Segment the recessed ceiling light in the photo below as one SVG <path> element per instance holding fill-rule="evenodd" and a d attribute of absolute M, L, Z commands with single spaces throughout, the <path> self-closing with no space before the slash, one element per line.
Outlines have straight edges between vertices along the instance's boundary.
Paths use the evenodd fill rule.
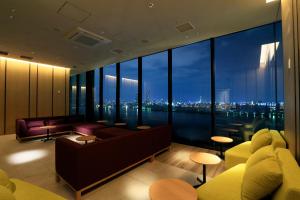
<path fill-rule="evenodd" d="M 9 17 L 12 21 L 15 17 L 14 15 L 10 15 Z"/>
<path fill-rule="evenodd" d="M 275 1 L 279 1 L 277 0 L 266 0 L 266 3 L 270 3 Z"/>
<path fill-rule="evenodd" d="M 154 7 L 154 3 L 153 2 L 149 2 L 148 5 L 149 8 L 153 8 Z"/>
<path fill-rule="evenodd" d="M 16 12 L 16 9 L 13 8 L 12 10 L 11 8 L 11 12 L 14 13 Z"/>

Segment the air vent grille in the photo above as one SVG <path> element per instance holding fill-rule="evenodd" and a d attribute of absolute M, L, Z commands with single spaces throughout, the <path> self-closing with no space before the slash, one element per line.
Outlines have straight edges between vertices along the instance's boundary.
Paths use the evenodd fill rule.
<path fill-rule="evenodd" d="M 196 28 L 189 22 L 176 26 L 176 28 L 178 31 L 184 33 L 182 32 L 186 32 L 194 29 Z"/>
<path fill-rule="evenodd" d="M 116 49 L 112 50 L 112 53 L 116 54 L 120 54 L 123 53 L 123 50 L 119 49 Z"/>
<path fill-rule="evenodd" d="M 95 47 L 102 44 L 107 44 L 111 42 L 112 41 L 108 39 L 96 34 L 86 30 L 79 27 L 77 27 L 74 31 L 70 32 L 66 37 L 67 39 L 72 41 L 82 46 L 87 47 Z"/>
<path fill-rule="evenodd" d="M 20 55 L 22 56 L 19 57 L 23 59 L 32 60 L 33 58 L 34 57 L 26 56 Z"/>

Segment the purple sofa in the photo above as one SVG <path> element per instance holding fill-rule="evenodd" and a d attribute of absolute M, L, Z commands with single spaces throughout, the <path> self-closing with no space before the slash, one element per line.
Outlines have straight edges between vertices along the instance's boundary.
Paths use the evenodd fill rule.
<path fill-rule="evenodd" d="M 109 128 L 98 130 L 95 134 L 98 139 L 94 142 L 86 144 L 80 144 L 63 137 L 57 139 L 55 143 L 55 163 L 57 176 L 57 180 L 63 179 L 75 191 L 76 199 L 80 199 L 82 192 L 89 189 L 113 176 L 117 175 L 142 162 L 152 158 L 157 154 L 169 148 L 171 141 L 171 126 L 161 126 L 145 130 L 133 131 L 117 128 Z"/>
<path fill-rule="evenodd" d="M 78 126 L 84 126 L 84 124 L 88 124 L 89 123 L 84 123 L 84 116 L 82 115 L 78 115 L 76 116 L 63 116 L 51 117 L 33 118 L 17 119 L 16 122 L 16 136 L 18 140 L 22 140 L 31 138 L 40 137 L 45 137 L 47 134 L 47 130 L 43 130 L 39 128 L 47 125 L 53 125 L 57 126 L 53 129 L 50 129 L 48 133 L 53 134 L 68 132 L 73 131 Z"/>

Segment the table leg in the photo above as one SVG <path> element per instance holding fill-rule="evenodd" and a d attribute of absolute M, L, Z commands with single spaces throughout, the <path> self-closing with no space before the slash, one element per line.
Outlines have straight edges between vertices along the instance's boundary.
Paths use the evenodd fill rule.
<path fill-rule="evenodd" d="M 207 165 L 203 164 L 203 179 L 202 184 L 206 183 L 206 166 Z"/>
<path fill-rule="evenodd" d="M 223 148 L 222 142 L 220 145 L 220 158 L 223 159 L 224 159 Z"/>

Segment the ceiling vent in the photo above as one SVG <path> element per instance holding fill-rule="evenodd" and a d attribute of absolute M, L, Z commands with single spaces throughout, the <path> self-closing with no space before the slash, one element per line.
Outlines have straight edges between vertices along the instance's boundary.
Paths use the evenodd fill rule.
<path fill-rule="evenodd" d="M 178 31 L 183 33 L 184 32 L 185 32 L 195 29 L 194 25 L 189 22 L 176 26 L 176 28 Z"/>
<path fill-rule="evenodd" d="M 107 44 L 111 42 L 112 41 L 99 35 L 91 32 L 79 27 L 77 27 L 77 28 L 66 36 L 67 39 L 72 41 L 75 42 L 75 43 L 85 47 L 95 47 L 102 44 Z"/>
<path fill-rule="evenodd" d="M 123 50 L 119 49 L 115 49 L 111 51 L 111 52 L 115 54 L 119 54 L 123 53 Z"/>

